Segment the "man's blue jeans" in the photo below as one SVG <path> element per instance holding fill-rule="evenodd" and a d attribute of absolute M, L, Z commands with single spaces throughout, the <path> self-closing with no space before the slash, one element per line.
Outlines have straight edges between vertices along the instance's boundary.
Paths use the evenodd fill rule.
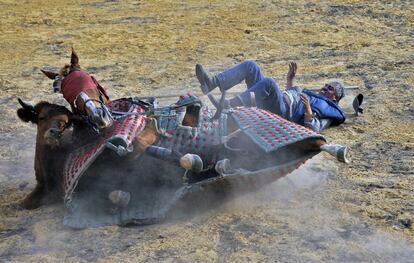
<path fill-rule="evenodd" d="M 244 106 L 252 106 L 251 103 L 250 92 L 254 92 L 256 101 L 256 105 L 260 108 L 270 111 L 284 117 L 286 114 L 286 109 L 282 93 L 274 79 L 264 76 L 261 72 L 260 68 L 255 61 L 247 60 L 217 75 L 217 78 L 219 82 L 219 86 L 221 90 L 227 90 L 240 83 L 244 80 L 247 85 L 247 90 L 238 95 Z"/>

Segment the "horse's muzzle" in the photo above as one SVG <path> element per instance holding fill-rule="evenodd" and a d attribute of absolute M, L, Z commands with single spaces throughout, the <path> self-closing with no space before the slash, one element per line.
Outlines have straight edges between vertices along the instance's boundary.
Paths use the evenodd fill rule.
<path fill-rule="evenodd" d="M 68 132 L 65 132 L 65 129 L 63 130 L 56 128 L 50 128 L 45 132 L 44 137 L 46 145 L 47 145 L 51 147 L 57 147 L 61 146 L 67 142 L 68 138 L 72 137 L 69 134 L 68 136 Z"/>
<path fill-rule="evenodd" d="M 91 121 L 100 129 L 108 128 L 108 127 L 112 126 L 113 122 L 113 120 L 112 116 L 106 107 L 104 108 L 96 108 L 91 112 L 89 116 Z"/>

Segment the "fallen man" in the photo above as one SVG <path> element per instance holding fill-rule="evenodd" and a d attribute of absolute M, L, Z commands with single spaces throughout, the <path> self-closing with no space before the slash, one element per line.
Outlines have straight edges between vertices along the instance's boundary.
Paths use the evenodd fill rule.
<path fill-rule="evenodd" d="M 196 64 L 196 75 L 201 85 L 202 93 L 207 94 L 218 86 L 222 91 L 228 90 L 245 80 L 248 89 L 233 98 L 225 101 L 225 107 L 235 107 L 240 106 L 251 107 L 255 106 L 277 114 L 289 120 L 304 126 L 313 130 L 319 132 L 328 127 L 338 125 L 344 122 L 346 118 L 343 110 L 339 107 L 338 103 L 344 96 L 344 85 L 338 80 L 329 80 L 321 89 L 318 93 L 292 85 L 297 69 L 296 63 L 290 63 L 287 78 L 286 90 L 282 92 L 274 79 L 264 76 L 256 62 L 248 60 L 241 63 L 214 76 L 210 77 L 209 75 L 200 64 Z M 213 103 L 218 105 L 217 100 L 215 103 L 213 97 Z"/>

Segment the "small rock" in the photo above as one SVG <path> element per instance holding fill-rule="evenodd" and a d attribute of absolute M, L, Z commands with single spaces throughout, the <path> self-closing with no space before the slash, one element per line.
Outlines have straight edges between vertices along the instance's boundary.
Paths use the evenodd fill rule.
<path fill-rule="evenodd" d="M 412 225 L 412 220 L 410 219 L 399 219 L 398 221 L 403 227 L 404 228 L 410 228 Z"/>
<path fill-rule="evenodd" d="M 26 187 L 28 184 L 28 182 L 23 182 L 19 184 L 19 189 L 22 190 L 25 188 L 26 188 Z"/>

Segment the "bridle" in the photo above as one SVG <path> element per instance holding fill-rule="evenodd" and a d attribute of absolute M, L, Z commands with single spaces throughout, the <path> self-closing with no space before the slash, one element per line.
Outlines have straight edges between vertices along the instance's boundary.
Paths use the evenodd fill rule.
<path fill-rule="evenodd" d="M 96 102 L 100 104 L 102 110 L 112 119 L 115 119 L 112 116 L 111 111 L 107 108 L 105 104 L 102 100 L 103 99 L 97 100 L 98 99 L 94 99 L 88 98 L 90 99 L 85 100 L 83 106 L 84 110 L 86 108 L 86 104 L 89 102 Z"/>

